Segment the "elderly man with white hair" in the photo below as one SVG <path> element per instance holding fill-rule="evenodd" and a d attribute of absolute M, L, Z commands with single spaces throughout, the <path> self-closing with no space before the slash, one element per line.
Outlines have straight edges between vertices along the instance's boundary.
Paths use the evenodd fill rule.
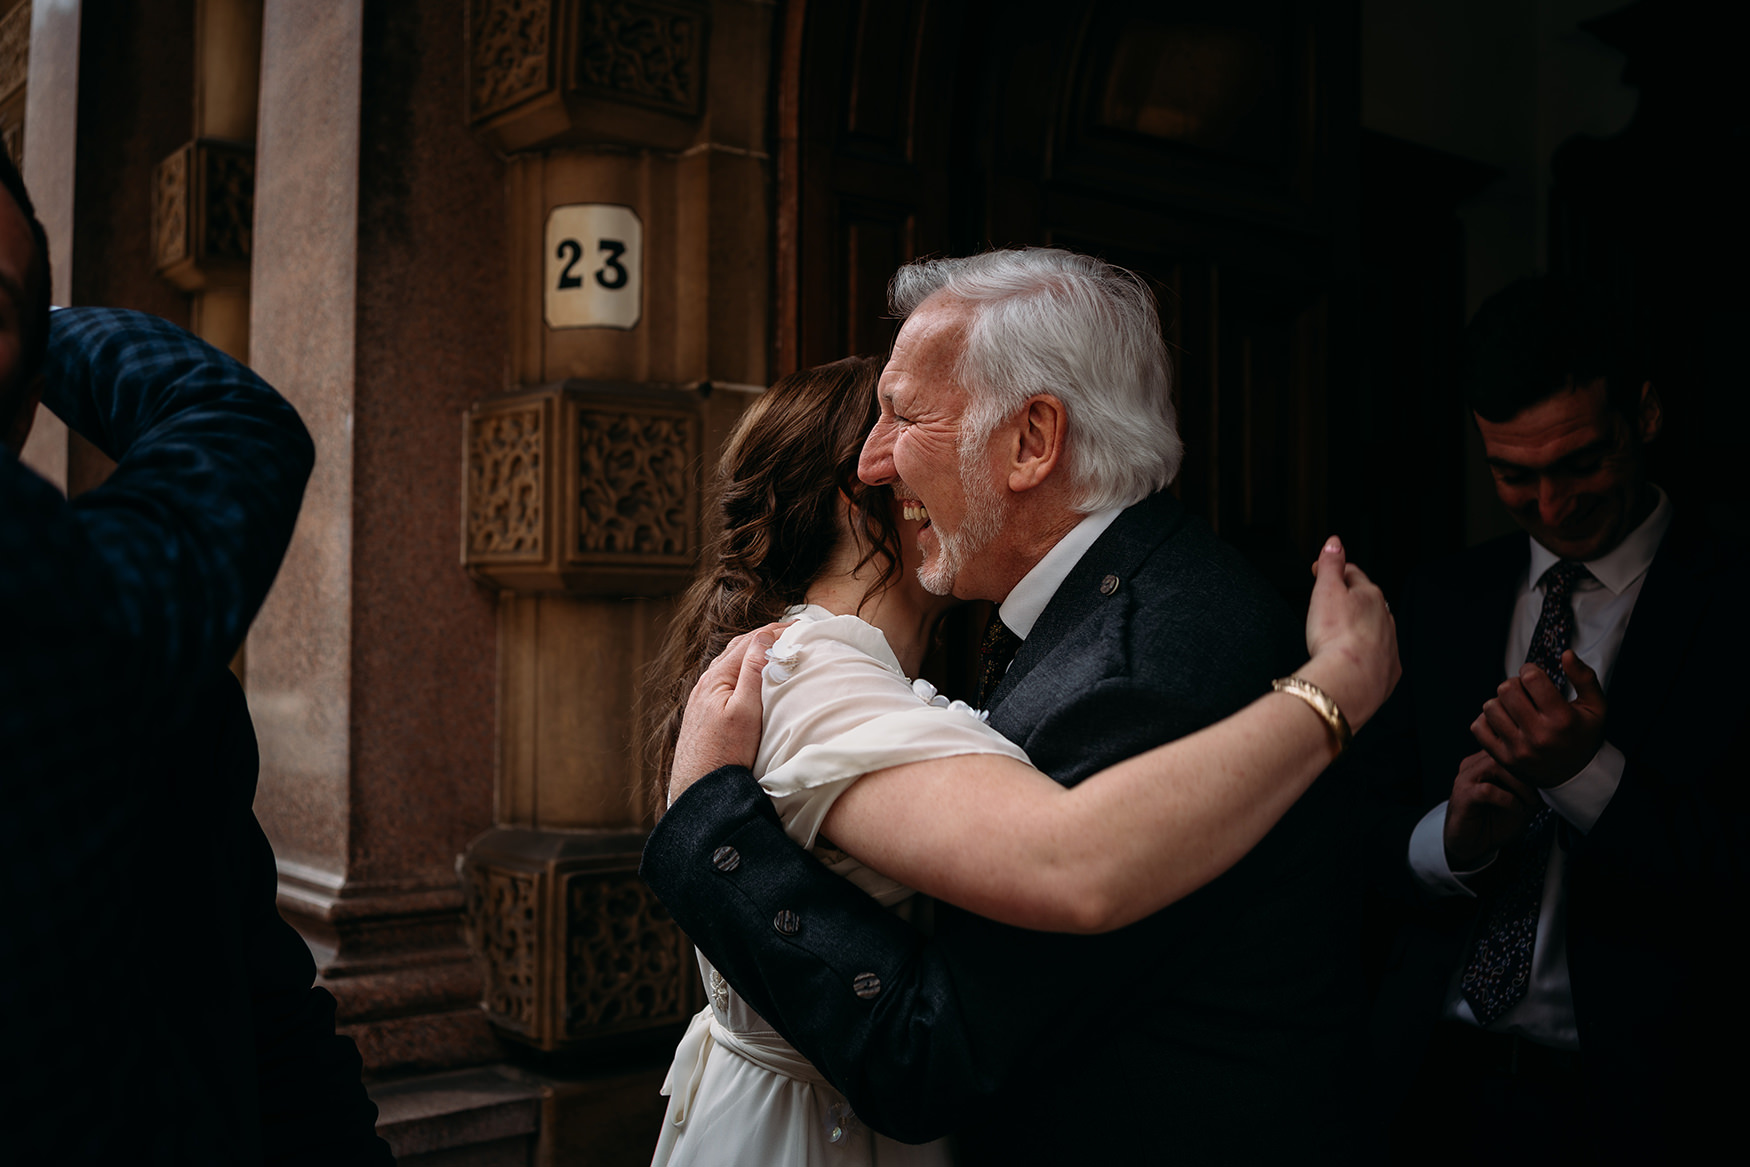
<path fill-rule="evenodd" d="M 893 915 L 791 842 L 747 767 L 753 752 L 732 717 L 699 718 L 691 711 L 676 754 L 672 806 L 651 836 L 642 873 L 699 948 L 747 1001 L 845 1094 L 861 1122 L 907 1142 L 956 1134 L 961 1162 L 1350 1162 L 1356 1158 L 1350 1075 L 1361 1002 L 1357 909 L 1339 784 L 1319 783 L 1228 873 L 1140 923 L 1100 936 L 1052 935 L 1009 926 L 939 904 L 930 935 Z M 1024 249 L 914 262 L 894 276 L 890 299 L 903 324 L 879 384 L 880 414 L 858 467 L 864 482 L 890 486 L 923 526 L 919 578 L 930 591 L 1000 604 L 987 634 L 978 706 L 1040 769 L 1064 785 L 1218 721 L 1250 702 L 1305 658 L 1298 623 L 1256 574 L 1167 491 L 1181 463 L 1169 371 L 1152 294 L 1135 275 L 1062 249 Z M 926 808 L 956 767 L 953 757 L 869 774 L 841 797 L 832 841 L 857 853 L 885 828 L 952 846 Z"/>

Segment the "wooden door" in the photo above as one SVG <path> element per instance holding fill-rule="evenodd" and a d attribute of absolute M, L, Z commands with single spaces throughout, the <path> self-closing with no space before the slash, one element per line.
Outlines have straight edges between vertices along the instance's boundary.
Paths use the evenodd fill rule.
<path fill-rule="evenodd" d="M 775 367 L 780 374 L 854 354 L 883 356 L 896 328 L 887 317 L 886 288 L 895 269 L 914 258 L 949 248 L 949 130 L 953 113 L 953 59 L 961 31 L 961 5 L 954 0 L 796 0 L 787 9 L 779 85 L 778 313 Z"/>
<path fill-rule="evenodd" d="M 1185 500 L 1291 596 L 1307 590 L 1306 569 L 1331 520 L 1326 467 L 1349 436 L 1331 432 L 1333 370 L 1347 368 L 1355 282 L 1357 91 L 1353 7 L 1277 0 L 1108 0 L 1070 5 L 1040 0 L 917 0 L 897 3 L 812 1 L 789 8 L 780 118 L 779 369 L 883 349 L 892 332 L 881 293 L 894 267 L 915 255 L 1010 245 L 1057 245 L 1102 256 L 1145 276 L 1159 297 L 1187 453 L 1178 488 Z"/>

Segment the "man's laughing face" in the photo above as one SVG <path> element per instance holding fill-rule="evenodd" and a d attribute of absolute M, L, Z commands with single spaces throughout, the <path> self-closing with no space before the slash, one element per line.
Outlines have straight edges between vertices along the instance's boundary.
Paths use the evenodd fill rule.
<path fill-rule="evenodd" d="M 858 475 L 866 484 L 890 486 L 901 501 L 903 517 L 923 521 L 918 534 L 918 579 L 931 593 L 966 598 L 994 598 L 983 595 L 977 558 L 999 533 L 1003 518 L 1002 497 L 984 449 L 961 450 L 962 424 L 970 400 L 955 376 L 971 312 L 962 304 L 938 295 L 911 314 L 900 331 L 878 386 L 880 417 L 864 445 Z"/>

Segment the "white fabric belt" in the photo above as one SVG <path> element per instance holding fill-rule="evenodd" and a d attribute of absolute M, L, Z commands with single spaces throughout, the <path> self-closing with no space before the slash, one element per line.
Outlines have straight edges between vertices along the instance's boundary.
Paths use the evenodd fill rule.
<path fill-rule="evenodd" d="M 718 1020 L 712 1006 L 708 1005 L 694 1017 L 679 1044 L 661 1093 L 672 1098 L 671 1110 L 674 1126 L 684 1125 L 690 1114 L 712 1047 L 718 1046 L 772 1073 L 818 1086 L 831 1086 L 813 1065 L 774 1031 L 732 1032 Z"/>

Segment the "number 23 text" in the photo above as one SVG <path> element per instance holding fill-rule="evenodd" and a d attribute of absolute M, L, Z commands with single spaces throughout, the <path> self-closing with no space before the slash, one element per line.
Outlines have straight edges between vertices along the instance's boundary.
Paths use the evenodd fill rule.
<path fill-rule="evenodd" d="M 626 243 L 610 239 L 599 239 L 596 246 L 604 255 L 602 266 L 593 272 L 594 281 L 604 289 L 617 290 L 626 286 L 630 273 L 620 261 L 626 250 Z M 557 285 L 558 290 L 581 288 L 585 277 L 575 271 L 585 252 L 577 240 L 568 238 L 560 241 L 556 249 L 556 258 L 566 261 L 559 274 Z"/>

